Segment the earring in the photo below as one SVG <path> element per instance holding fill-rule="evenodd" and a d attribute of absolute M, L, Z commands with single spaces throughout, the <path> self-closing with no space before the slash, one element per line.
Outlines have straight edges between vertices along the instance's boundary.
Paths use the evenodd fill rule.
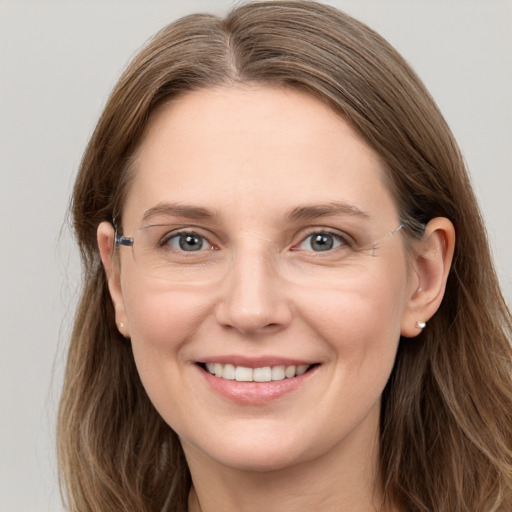
<path fill-rule="evenodd" d="M 122 322 L 120 322 L 119 326 L 122 330 L 124 327 L 124 323 Z"/>
<path fill-rule="evenodd" d="M 426 326 L 426 322 L 422 321 L 417 321 L 415 325 L 417 329 L 423 330 Z"/>

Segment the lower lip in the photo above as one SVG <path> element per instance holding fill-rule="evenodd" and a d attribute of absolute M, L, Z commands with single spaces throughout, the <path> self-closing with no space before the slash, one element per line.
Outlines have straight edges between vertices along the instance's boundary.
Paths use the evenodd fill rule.
<path fill-rule="evenodd" d="M 283 379 L 279 381 L 259 382 L 239 382 L 235 380 L 230 380 L 217 377 L 197 366 L 210 388 L 220 395 L 234 402 L 247 405 L 261 405 L 275 401 L 296 390 L 300 387 L 316 373 L 318 366 L 314 367 L 302 375 L 297 377 Z"/>

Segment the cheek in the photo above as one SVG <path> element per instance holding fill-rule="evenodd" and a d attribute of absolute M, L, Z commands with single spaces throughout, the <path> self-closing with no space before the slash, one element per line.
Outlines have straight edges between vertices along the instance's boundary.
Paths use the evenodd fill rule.
<path fill-rule="evenodd" d="M 399 335 L 401 318 L 405 307 L 406 285 L 405 276 L 400 273 L 394 275 L 392 270 L 382 274 L 375 273 L 354 279 L 334 282 L 320 290 L 312 288 L 302 295 L 300 302 L 303 316 L 307 318 L 325 333 L 327 338 L 334 339 L 340 336 L 342 332 L 348 329 L 356 334 L 359 330 L 362 333 L 380 331 L 384 337 L 391 335 Z"/>
<path fill-rule="evenodd" d="M 130 328 L 131 343 L 135 361 L 139 375 L 147 394 L 156 409 L 169 425 L 179 433 L 187 423 L 188 411 L 192 406 L 189 390 L 193 387 L 188 369 L 190 358 L 188 349 L 190 340 L 195 338 L 210 310 L 210 305 L 204 300 L 207 294 L 192 290 L 169 291 L 169 287 L 163 286 L 161 290 L 154 286 L 150 290 L 147 284 L 140 286 L 132 280 L 124 291 L 126 310 Z"/>
<path fill-rule="evenodd" d="M 168 372 L 170 366 L 174 366 L 185 360 L 183 348 L 201 326 L 204 319 L 208 316 L 211 306 L 205 298 L 208 294 L 188 287 L 182 290 L 170 290 L 166 284 L 148 286 L 147 283 L 138 282 L 132 279 L 123 291 L 133 350 L 136 363 L 142 378 L 146 375 L 154 375 L 161 371 L 163 375 Z"/>
<path fill-rule="evenodd" d="M 400 336 L 401 321 L 406 302 L 407 283 L 405 266 L 390 265 L 374 272 L 359 276 L 358 279 L 333 282 L 322 290 L 312 288 L 308 293 L 303 293 L 297 300 L 300 305 L 300 315 L 329 348 L 338 370 L 343 367 L 338 373 L 343 379 L 353 379 L 352 382 L 364 380 L 366 384 L 374 381 L 376 391 L 384 386 L 392 369 Z"/>

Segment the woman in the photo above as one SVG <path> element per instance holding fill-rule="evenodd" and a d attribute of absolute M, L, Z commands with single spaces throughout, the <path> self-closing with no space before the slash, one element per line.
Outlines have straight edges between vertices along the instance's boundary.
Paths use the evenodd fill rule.
<path fill-rule="evenodd" d="M 504 511 L 512 509 L 512 449 L 511 316 L 500 294 L 479 212 L 455 141 L 428 92 L 401 57 L 371 29 L 332 8 L 310 1 L 253 2 L 236 8 L 223 20 L 207 15 L 189 16 L 163 29 L 132 62 L 113 91 L 84 156 L 73 194 L 74 225 L 84 264 L 84 287 L 72 338 L 59 420 L 59 452 L 70 510 L 211 511 L 251 510 L 444 511 Z"/>

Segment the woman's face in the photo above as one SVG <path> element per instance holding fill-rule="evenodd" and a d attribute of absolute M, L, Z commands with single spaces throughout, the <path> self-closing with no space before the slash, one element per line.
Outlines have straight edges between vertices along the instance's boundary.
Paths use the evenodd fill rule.
<path fill-rule="evenodd" d="M 411 322 L 407 303 L 419 283 L 407 260 L 396 206 L 388 189 L 378 157 L 339 116 L 315 98 L 293 90 L 254 86 L 237 86 L 194 91 L 159 109 L 150 122 L 136 157 L 134 178 L 123 212 L 124 235 L 135 237 L 134 248 L 120 247 L 120 270 L 118 285 L 111 285 L 118 322 L 123 322 L 122 332 L 130 337 L 139 374 L 156 409 L 179 436 L 189 460 L 206 460 L 239 469 L 269 470 L 336 454 L 358 458 L 378 437 L 380 397 L 392 369 L 403 322 Z"/>

